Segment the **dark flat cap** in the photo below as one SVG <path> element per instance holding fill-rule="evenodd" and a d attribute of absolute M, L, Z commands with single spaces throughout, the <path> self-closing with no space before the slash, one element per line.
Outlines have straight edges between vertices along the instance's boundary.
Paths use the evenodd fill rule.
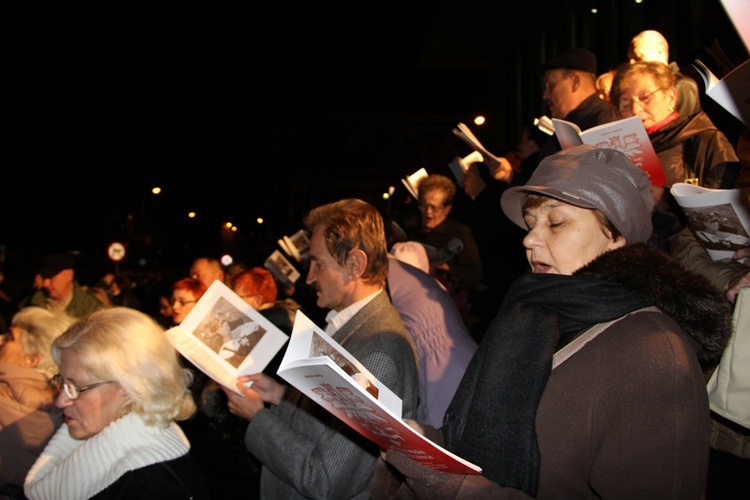
<path fill-rule="evenodd" d="M 64 254 L 57 253 L 44 256 L 42 260 L 41 266 L 37 272 L 39 274 L 45 279 L 50 278 L 56 275 L 60 272 L 66 269 L 73 269 L 73 259 L 69 256 Z"/>
<path fill-rule="evenodd" d="M 573 48 L 543 63 L 540 67 L 540 72 L 555 69 L 568 69 L 588 72 L 593 74 L 597 74 L 597 63 L 595 54 L 587 49 L 581 48 Z"/>

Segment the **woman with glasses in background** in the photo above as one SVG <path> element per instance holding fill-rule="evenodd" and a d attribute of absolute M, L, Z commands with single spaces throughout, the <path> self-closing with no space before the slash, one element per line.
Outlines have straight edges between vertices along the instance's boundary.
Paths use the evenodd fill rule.
<path fill-rule="evenodd" d="M 617 68 L 610 95 L 611 101 L 618 109 L 623 118 L 638 116 L 642 120 L 668 181 L 667 186 L 652 186 L 652 193 L 656 204 L 652 220 L 654 227 L 651 243 L 664 250 L 668 250 L 668 238 L 682 229 L 686 225 L 681 211 L 669 194 L 669 188 L 676 182 L 688 182 L 709 188 L 733 188 L 738 174 L 740 165 L 732 144 L 703 111 L 689 116 L 681 116 L 677 111 L 677 93 L 674 76 L 667 65 L 660 62 L 637 62 L 624 64 Z"/>
<path fill-rule="evenodd" d="M 40 307 L 30 306 L 19 311 L 12 317 L 9 331 L 3 335 L 0 344 L 0 498 L 23 498 L 22 488 L 25 476 L 62 422 L 62 414 L 54 404 L 57 393 L 50 385 L 50 380 L 57 372 L 57 367 L 50 355 L 50 347 L 54 339 L 63 333 L 76 319 L 63 313 L 54 313 Z"/>
<path fill-rule="evenodd" d="M 180 366 L 176 352 L 159 325 L 150 316 L 130 308 L 117 307 L 96 312 L 74 324 L 52 344 L 51 355 L 60 368 L 57 380 L 60 391 L 55 404 L 64 411 L 63 423 L 27 475 L 24 489 L 28 499 L 150 498 L 169 499 L 208 498 L 206 483 L 190 452 L 190 444 L 176 421 L 187 419 L 195 412 L 195 404 L 188 390 L 190 375 Z"/>
<path fill-rule="evenodd" d="M 205 285 L 197 279 L 190 277 L 179 280 L 172 285 L 172 294 L 170 303 L 172 307 L 172 321 L 174 325 L 179 325 L 194 306 L 207 289 Z"/>

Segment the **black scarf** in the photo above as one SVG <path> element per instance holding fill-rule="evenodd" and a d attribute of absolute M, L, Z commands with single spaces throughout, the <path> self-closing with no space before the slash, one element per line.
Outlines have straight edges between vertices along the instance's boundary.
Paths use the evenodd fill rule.
<path fill-rule="evenodd" d="M 674 295 L 679 295 L 681 287 L 668 284 L 675 273 L 689 276 L 692 286 L 699 286 L 716 313 L 709 319 L 717 325 L 717 333 L 712 341 L 713 358 L 719 357 L 729 335 L 728 318 L 720 292 L 712 288 L 706 280 L 688 271 L 665 255 L 642 246 L 634 246 L 606 253 L 573 276 L 526 274 L 515 281 L 504 300 L 499 313 L 486 332 L 447 411 L 443 428 L 446 448 L 482 467 L 484 475 L 502 485 L 522 490 L 533 497 L 537 493 L 540 459 L 535 429 L 536 411 L 551 371 L 551 361 L 555 351 L 595 324 L 612 320 L 643 307 L 656 305 L 671 314 L 669 303 Z"/>

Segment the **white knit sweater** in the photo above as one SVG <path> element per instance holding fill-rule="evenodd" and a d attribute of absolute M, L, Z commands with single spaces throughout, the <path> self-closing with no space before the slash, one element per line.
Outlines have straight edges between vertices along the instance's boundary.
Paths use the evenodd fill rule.
<path fill-rule="evenodd" d="M 78 500 L 90 498 L 112 484 L 126 472 L 154 464 L 175 459 L 187 453 L 190 447 L 188 440 L 178 425 L 172 422 L 167 428 L 146 425 L 139 415 L 131 413 L 111 423 L 96 435 L 86 440 L 77 440 L 71 437 L 66 423 L 60 427 L 26 476 L 24 490 L 29 500 Z"/>

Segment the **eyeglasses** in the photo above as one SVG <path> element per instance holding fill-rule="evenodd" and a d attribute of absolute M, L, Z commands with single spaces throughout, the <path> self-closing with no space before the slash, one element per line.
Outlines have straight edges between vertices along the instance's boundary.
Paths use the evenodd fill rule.
<path fill-rule="evenodd" d="M 635 97 L 631 100 L 621 100 L 619 106 L 620 111 L 628 111 L 632 110 L 633 104 L 636 103 L 640 103 L 644 106 L 648 105 L 654 95 L 661 90 L 663 90 L 662 88 L 658 88 L 643 96 L 639 97 Z"/>
<path fill-rule="evenodd" d="M 57 390 L 63 390 L 69 399 L 74 401 L 78 399 L 83 392 L 93 389 L 106 384 L 114 383 L 114 381 L 103 381 L 79 387 L 69 380 L 64 378 L 58 374 L 53 377 L 50 382 L 51 386 Z"/>
<path fill-rule="evenodd" d="M 177 299 L 173 298 L 169 300 L 170 305 L 175 305 L 173 304 L 178 303 L 182 306 L 184 306 L 188 304 L 196 303 L 198 301 L 194 300 L 189 300 Z"/>
<path fill-rule="evenodd" d="M 423 203 L 419 203 L 419 208 L 425 211 L 430 211 L 437 212 L 441 210 L 446 206 L 445 204 L 435 205 Z"/>

